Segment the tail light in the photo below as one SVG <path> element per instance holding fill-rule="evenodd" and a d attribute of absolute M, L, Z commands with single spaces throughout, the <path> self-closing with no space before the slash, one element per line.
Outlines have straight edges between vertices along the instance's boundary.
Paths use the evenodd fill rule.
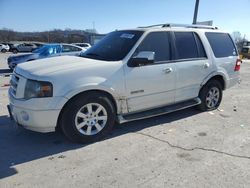
<path fill-rule="evenodd" d="M 242 62 L 240 59 L 237 59 L 236 64 L 234 70 L 235 71 L 239 71 L 240 70 L 240 66 Z"/>

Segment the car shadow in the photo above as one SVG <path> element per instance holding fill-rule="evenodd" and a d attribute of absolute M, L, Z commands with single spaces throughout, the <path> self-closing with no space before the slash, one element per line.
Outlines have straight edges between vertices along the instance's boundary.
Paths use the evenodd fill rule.
<path fill-rule="evenodd" d="M 60 132 L 48 133 L 40 133 L 29 131 L 19 127 L 15 127 L 11 120 L 10 120 L 8 116 L 0 116 L 0 179 L 8 177 L 14 175 L 18 173 L 14 166 L 20 164 L 46 157 L 50 158 L 52 155 L 59 154 L 66 151 L 73 150 L 84 147 L 91 144 L 80 144 L 69 142 Z M 193 108 L 192 108 L 187 109 L 183 110 L 177 112 L 137 121 L 127 123 L 115 126 L 115 127 L 108 137 L 100 142 L 104 142 L 105 140 L 127 134 L 133 132 L 137 132 L 146 128 L 156 126 L 162 124 L 166 124 L 201 113 Z"/>

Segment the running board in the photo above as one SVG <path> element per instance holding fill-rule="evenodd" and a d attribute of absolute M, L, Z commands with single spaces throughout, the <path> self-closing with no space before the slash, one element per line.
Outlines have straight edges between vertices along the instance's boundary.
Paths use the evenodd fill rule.
<path fill-rule="evenodd" d="M 185 101 L 179 103 L 166 106 L 149 110 L 140 112 L 123 115 L 118 115 L 118 121 L 120 124 L 123 123 L 131 121 L 133 121 L 148 118 L 165 114 L 180 110 L 194 106 L 198 105 L 202 102 L 201 101 L 198 97 L 191 100 Z"/>

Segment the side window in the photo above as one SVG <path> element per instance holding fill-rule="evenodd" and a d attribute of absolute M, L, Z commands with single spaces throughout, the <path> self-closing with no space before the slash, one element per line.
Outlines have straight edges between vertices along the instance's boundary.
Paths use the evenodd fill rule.
<path fill-rule="evenodd" d="M 83 49 L 73 46 L 71 46 L 71 50 L 72 52 L 77 51 L 81 51 Z"/>
<path fill-rule="evenodd" d="M 138 47 L 135 53 L 137 54 L 138 53 L 142 51 L 150 51 L 155 52 L 155 62 L 166 61 L 170 60 L 171 58 L 170 52 L 169 33 L 167 32 L 151 32 L 153 33 L 149 33 L 146 37 L 141 43 Z"/>
<path fill-rule="evenodd" d="M 196 38 L 200 39 L 197 36 L 195 39 L 194 35 L 195 36 L 193 32 L 174 32 L 175 38 L 175 42 L 177 50 L 178 55 L 178 59 L 187 59 L 200 58 L 200 57 L 196 42 Z M 202 45 L 201 42 L 200 40 L 200 45 Z"/>
<path fill-rule="evenodd" d="M 67 45 L 63 45 L 63 49 L 62 52 L 64 53 L 71 52 L 71 48 L 70 47 L 72 46 Z"/>
<path fill-rule="evenodd" d="M 210 44 L 212 49 L 215 56 L 215 57 L 219 58 L 233 56 L 238 56 L 237 51 L 233 42 L 229 34 L 225 33 L 212 33 L 207 32 L 205 34 Z"/>
<path fill-rule="evenodd" d="M 81 51 L 81 48 L 80 48 L 73 46 L 67 45 L 63 45 L 63 53 L 72 52 Z"/>

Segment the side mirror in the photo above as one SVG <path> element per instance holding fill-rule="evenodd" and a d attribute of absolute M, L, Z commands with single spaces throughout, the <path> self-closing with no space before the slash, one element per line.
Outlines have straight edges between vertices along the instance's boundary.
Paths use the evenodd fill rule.
<path fill-rule="evenodd" d="M 153 64 L 154 62 L 155 52 L 149 51 L 142 51 L 140 52 L 135 56 L 131 58 L 128 62 L 128 66 L 131 67 L 137 67 L 139 66 Z"/>

